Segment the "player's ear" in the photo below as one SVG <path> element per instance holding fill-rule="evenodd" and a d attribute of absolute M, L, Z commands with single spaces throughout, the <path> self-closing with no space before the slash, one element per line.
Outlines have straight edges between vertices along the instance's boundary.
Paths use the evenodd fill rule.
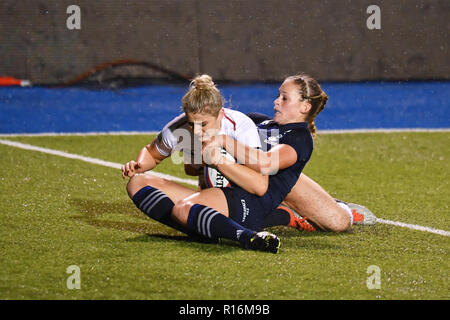
<path fill-rule="evenodd" d="M 225 115 L 225 111 L 223 107 L 222 107 L 219 112 L 217 119 L 220 121 L 222 120 Z"/>
<path fill-rule="evenodd" d="M 300 109 L 300 112 L 304 114 L 308 114 L 312 107 L 310 102 L 308 101 L 302 101 Z"/>

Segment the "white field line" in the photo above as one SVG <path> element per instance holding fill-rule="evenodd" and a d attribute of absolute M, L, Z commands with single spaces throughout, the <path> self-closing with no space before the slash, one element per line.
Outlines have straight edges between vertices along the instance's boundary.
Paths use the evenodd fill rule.
<path fill-rule="evenodd" d="M 53 132 L 39 133 L 14 133 L 0 134 L 0 136 L 5 138 L 10 137 L 31 137 L 54 136 L 84 136 L 107 135 L 149 135 L 158 134 L 160 131 L 107 131 L 105 132 L 79 132 L 57 133 Z M 450 128 L 404 128 L 400 129 L 394 128 L 390 129 L 389 128 L 385 129 L 349 129 L 327 130 L 318 130 L 317 133 L 320 134 L 336 134 L 359 133 L 385 133 L 408 132 L 450 132 Z"/>
<path fill-rule="evenodd" d="M 75 159 L 90 163 L 104 166 L 116 169 L 121 170 L 122 164 L 106 161 L 99 159 L 69 153 L 57 150 L 39 147 L 27 144 L 6 140 L 0 139 L 0 143 L 6 145 L 22 149 L 41 152 L 54 155 L 72 159 Z M 188 179 L 179 178 L 173 176 L 152 171 L 147 173 L 158 177 L 182 183 L 193 185 L 197 185 L 199 181 Z"/>
<path fill-rule="evenodd" d="M 7 140 L 0 139 L 0 144 L 2 144 L 22 149 L 40 152 L 59 156 L 72 159 L 75 159 L 90 163 L 104 166 L 120 170 L 122 165 L 118 163 L 111 162 L 89 157 L 82 156 L 61 151 L 45 148 L 35 146 Z M 450 236 L 450 232 L 443 230 L 433 228 L 410 224 L 400 222 L 381 219 L 377 218 L 378 223 L 388 224 L 401 227 L 432 233 L 445 236 Z M 147 173 L 159 177 L 178 182 L 185 183 L 193 185 L 197 185 L 197 180 L 184 179 L 152 171 Z"/>
<path fill-rule="evenodd" d="M 450 236 L 450 232 L 443 230 L 433 228 L 410 224 L 394 221 L 393 221 L 377 218 L 376 222 L 380 223 L 392 225 L 411 229 L 416 230 L 423 231 L 440 235 L 446 236 Z"/>

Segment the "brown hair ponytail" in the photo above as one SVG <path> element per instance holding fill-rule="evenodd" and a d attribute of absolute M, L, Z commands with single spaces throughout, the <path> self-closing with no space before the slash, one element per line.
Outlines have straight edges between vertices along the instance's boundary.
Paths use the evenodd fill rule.
<path fill-rule="evenodd" d="M 307 100 L 311 105 L 311 108 L 308 114 L 306 119 L 309 124 L 309 128 L 313 137 L 317 136 L 316 135 L 315 117 L 323 110 L 328 99 L 328 97 L 322 89 L 316 80 L 308 75 L 304 74 L 298 74 L 300 75 L 292 76 L 285 79 L 290 80 L 295 82 L 299 87 L 300 95 L 303 100 Z"/>

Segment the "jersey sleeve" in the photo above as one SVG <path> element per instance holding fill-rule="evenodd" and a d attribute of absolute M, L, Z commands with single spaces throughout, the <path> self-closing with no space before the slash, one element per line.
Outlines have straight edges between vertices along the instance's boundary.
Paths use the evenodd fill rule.
<path fill-rule="evenodd" d="M 174 148 L 173 139 L 171 132 L 165 128 L 157 135 L 155 143 L 156 148 L 160 154 L 166 157 L 170 156 Z"/>
<path fill-rule="evenodd" d="M 158 152 L 162 155 L 166 157 L 170 156 L 177 146 L 178 145 L 179 137 L 176 136 L 177 130 L 183 127 L 186 123 L 186 118 L 184 114 L 180 114 L 180 115 L 171 120 L 169 123 L 167 123 L 157 136 L 155 145 Z"/>
<path fill-rule="evenodd" d="M 296 151 L 297 155 L 297 161 L 308 161 L 311 155 L 313 148 L 313 141 L 311 135 L 308 130 L 296 129 L 298 130 L 293 130 L 280 139 L 280 144 L 285 144 L 289 145 Z"/>

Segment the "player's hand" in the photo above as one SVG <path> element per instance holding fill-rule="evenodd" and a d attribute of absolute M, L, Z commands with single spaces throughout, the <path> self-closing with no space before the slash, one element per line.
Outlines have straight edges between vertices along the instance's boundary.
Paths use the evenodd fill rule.
<path fill-rule="evenodd" d="M 208 144 L 209 143 L 216 145 L 220 147 L 223 147 L 225 143 L 225 141 L 226 135 L 222 134 L 217 135 L 213 136 L 208 140 Z"/>
<path fill-rule="evenodd" d="M 207 142 L 202 143 L 202 156 L 203 162 L 207 165 L 209 165 L 215 167 L 223 161 L 223 155 L 221 151 L 221 147 L 218 143 L 218 142 L 212 139 Z"/>
<path fill-rule="evenodd" d="M 138 174 L 137 170 L 141 168 L 141 164 L 138 162 L 132 160 L 132 161 L 129 162 L 122 166 L 121 171 L 122 169 L 122 175 L 123 179 L 126 179 L 126 177 L 133 177 L 137 172 Z"/>

